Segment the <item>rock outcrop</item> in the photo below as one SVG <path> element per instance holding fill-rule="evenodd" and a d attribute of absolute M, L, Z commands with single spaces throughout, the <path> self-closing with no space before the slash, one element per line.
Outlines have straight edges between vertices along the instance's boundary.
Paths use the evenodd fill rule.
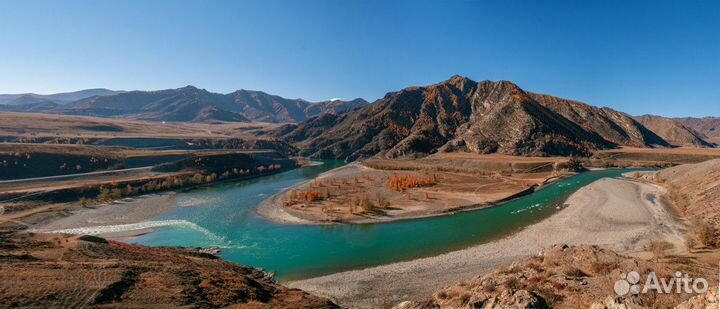
<path fill-rule="evenodd" d="M 635 270 L 642 276 L 655 272 L 659 278 L 668 280 L 674 276 L 677 265 L 647 261 L 641 259 L 620 255 L 610 250 L 588 245 L 569 246 L 565 245 L 555 245 L 541 251 L 537 256 L 519 261 L 498 269 L 492 273 L 438 291 L 430 299 L 422 301 L 409 301 L 398 304 L 394 309 L 479 308 L 622 308 L 672 307 L 681 303 L 693 294 L 663 294 L 652 291 L 642 295 L 616 295 L 613 283 L 624 278 L 623 275 Z M 713 275 L 711 271 L 706 273 L 690 275 L 706 276 Z M 704 298 L 696 302 L 706 303 Z"/>
<path fill-rule="evenodd" d="M 682 303 L 675 307 L 675 309 L 714 309 L 720 307 L 720 302 L 718 298 L 718 290 L 712 287 L 709 291 L 702 295 L 695 296 L 688 300 Z"/>

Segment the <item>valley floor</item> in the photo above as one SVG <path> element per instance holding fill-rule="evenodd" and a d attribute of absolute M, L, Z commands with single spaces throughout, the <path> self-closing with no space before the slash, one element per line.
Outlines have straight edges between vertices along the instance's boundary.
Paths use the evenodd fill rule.
<path fill-rule="evenodd" d="M 646 259 L 653 256 L 646 251 L 650 241 L 658 241 L 668 245 L 670 253 L 682 255 L 687 252 L 684 236 L 685 227 L 674 216 L 674 209 L 670 203 L 667 190 L 662 186 L 650 182 L 628 178 L 616 179 L 604 178 L 582 188 L 570 196 L 562 210 L 547 219 L 500 240 L 436 256 L 353 271 L 344 272 L 305 280 L 286 282 L 289 287 L 302 289 L 318 296 L 327 297 L 342 305 L 354 308 L 374 308 L 387 304 L 396 304 L 409 300 L 416 301 L 426 299 L 442 288 L 489 273 L 501 266 L 535 255 L 542 249 L 557 244 L 591 244 L 614 250 L 619 253 Z M 35 216 L 37 220 L 32 222 L 41 231 L 48 231 L 97 226 L 135 223 L 164 212 L 172 202 L 173 193 L 145 196 L 118 202 L 123 205 L 111 205 L 90 209 L 84 209 L 78 213 L 65 213 L 65 218 L 57 219 L 59 209 L 39 207 Z M 281 200 L 276 196 L 264 203 L 259 210 L 260 214 L 284 221 L 296 220 L 292 223 L 314 223 L 312 219 L 286 213 L 281 207 L 268 207 Z M 348 177 L 374 170 L 358 164 L 352 164 L 323 174 L 319 177 Z M 105 237 L 120 239 L 151 231 L 151 229 L 133 231 L 132 234 L 120 233 L 101 234 Z M 0 219 L 10 222 L 13 218 L 0 214 Z M 268 210 L 277 212 L 268 214 Z"/>
<path fill-rule="evenodd" d="M 597 244 L 628 254 L 639 254 L 650 239 L 662 240 L 673 245 L 676 251 L 684 250 L 684 243 L 681 234 L 682 226 L 675 221 L 667 205 L 661 202 L 666 190 L 659 186 L 627 179 L 614 179 L 604 178 L 579 190 L 568 199 L 566 208 L 548 219 L 501 240 L 437 256 L 354 271 L 345 272 L 321 277 L 287 283 L 290 287 L 299 288 L 321 296 L 329 297 L 344 305 L 360 308 L 372 308 L 385 303 L 397 303 L 407 300 L 417 300 L 426 299 L 440 288 L 490 272 L 499 266 L 536 254 L 543 248 L 559 243 L 570 244 Z M 652 195 L 657 198 L 647 198 Z"/>

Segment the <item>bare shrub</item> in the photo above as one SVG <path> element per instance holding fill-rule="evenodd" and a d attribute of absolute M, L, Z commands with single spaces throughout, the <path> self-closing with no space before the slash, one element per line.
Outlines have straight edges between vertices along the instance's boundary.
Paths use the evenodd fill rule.
<path fill-rule="evenodd" d="M 648 251 L 652 252 L 652 253 L 655 257 L 656 263 L 660 259 L 665 257 L 665 253 L 667 249 L 666 243 L 663 242 L 658 240 L 653 240 L 649 243 L 648 247 Z"/>
<path fill-rule="evenodd" d="M 699 220 L 694 223 L 694 230 L 693 232 L 696 236 L 699 242 L 704 246 L 713 248 L 717 246 L 716 234 L 717 232 L 715 227 L 706 221 Z"/>
<path fill-rule="evenodd" d="M 698 244 L 698 242 L 695 236 L 696 235 L 687 235 L 685 240 L 688 252 L 689 253 L 693 253 L 693 251 Z"/>
<path fill-rule="evenodd" d="M 377 192 L 376 196 L 377 208 L 382 209 L 387 209 L 389 206 L 390 208 L 390 203 L 386 197 L 380 192 Z"/>
<path fill-rule="evenodd" d="M 593 261 L 590 266 L 591 267 L 591 271 L 595 274 L 601 274 L 603 275 L 611 273 L 613 270 L 617 268 L 615 264 L 615 263 L 610 262 L 598 261 Z"/>

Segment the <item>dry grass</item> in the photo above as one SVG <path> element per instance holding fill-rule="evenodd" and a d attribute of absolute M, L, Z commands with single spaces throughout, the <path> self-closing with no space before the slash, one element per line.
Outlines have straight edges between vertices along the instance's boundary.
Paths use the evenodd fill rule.
<path fill-rule="evenodd" d="M 464 308 L 469 303 L 493 302 L 500 307 L 513 305 L 513 293 L 524 290 L 540 296 L 552 308 L 589 308 L 593 303 L 601 301 L 610 295 L 615 295 L 613 288 L 614 282 L 620 278 L 620 274 L 635 271 L 644 276 L 654 271 L 658 277 L 667 280 L 674 277 L 675 271 L 681 271 L 695 278 L 699 277 L 708 278 L 712 287 L 717 281 L 715 274 L 716 268 L 713 264 L 705 265 L 691 260 L 671 259 L 658 263 L 637 258 L 619 255 L 611 251 L 588 245 L 570 246 L 557 245 L 543 250 L 541 255 L 525 259 L 500 268 L 491 274 L 445 288 L 435 294 L 433 301 L 435 306 L 442 308 Z M 655 308 L 672 308 L 694 295 L 683 293 L 659 294 L 651 291 L 638 297 L 624 299 L 627 301 L 636 301 L 644 307 Z"/>
<path fill-rule="evenodd" d="M 171 122 L 165 123 L 109 118 L 31 113 L 0 112 L 0 136 L 15 136 L 31 138 L 50 137 L 60 138 L 75 137 L 97 138 L 120 137 L 167 137 L 190 138 L 225 137 L 256 137 L 259 131 L 266 131 L 279 126 L 278 124 L 264 123 L 243 123 L 235 122 L 221 123 L 177 123 Z"/>

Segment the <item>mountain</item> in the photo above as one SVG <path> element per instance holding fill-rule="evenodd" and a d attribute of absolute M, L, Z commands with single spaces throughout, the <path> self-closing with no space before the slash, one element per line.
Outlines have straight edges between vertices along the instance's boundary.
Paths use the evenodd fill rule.
<path fill-rule="evenodd" d="M 224 95 L 213 93 L 191 86 L 181 88 L 156 91 L 131 91 L 109 96 L 98 96 L 84 99 L 63 106 L 49 112 L 66 114 L 108 117 L 119 117 L 153 121 L 193 121 L 200 117 L 201 112 L 206 114 L 211 113 L 215 114 L 230 113 L 231 103 Z"/>
<path fill-rule="evenodd" d="M 320 158 L 355 159 L 378 154 L 389 158 L 412 154 L 427 154 L 439 151 L 469 151 L 479 153 L 500 153 L 518 155 L 586 155 L 591 149 L 613 148 L 615 144 L 540 104 L 518 86 L 506 81 L 495 82 L 489 81 L 476 82 L 461 76 L 454 76 L 448 80 L 434 85 L 422 87 L 412 87 L 386 94 L 383 98 L 367 106 L 340 115 L 326 114 L 298 124 L 281 127 L 275 134 L 292 142 L 301 150 L 301 154 Z"/>
<path fill-rule="evenodd" d="M 650 130 L 629 115 L 606 107 L 600 108 L 576 101 L 564 99 L 547 95 L 530 93 L 529 96 L 542 105 L 572 121 L 589 131 L 595 132 L 601 136 L 606 140 L 615 144 L 636 147 L 667 147 L 671 145 L 668 142 L 654 132 Z"/>
<path fill-rule="evenodd" d="M 705 117 L 703 118 L 674 118 L 672 119 L 691 129 L 701 134 L 709 139 L 709 140 L 720 143 L 720 117 Z"/>
<path fill-rule="evenodd" d="M 673 119 L 652 115 L 642 115 L 634 118 L 641 124 L 657 134 L 674 146 L 705 147 L 712 147 L 714 145 L 704 139 L 701 134 Z"/>
<path fill-rule="evenodd" d="M 368 102 L 362 99 L 357 99 L 349 101 L 335 100 L 314 103 L 299 99 L 287 99 L 275 95 L 271 95 L 261 91 L 243 90 L 239 90 L 227 95 L 239 107 L 238 111 L 253 121 L 274 122 L 298 122 L 326 113 L 338 113 L 369 104 Z"/>
<path fill-rule="evenodd" d="M 0 104 L 0 111 L 21 112 L 28 112 L 32 113 L 35 112 L 40 113 L 59 108 L 61 105 L 49 100 L 44 100 L 33 103 L 27 103 L 18 105 L 12 104 Z"/>
<path fill-rule="evenodd" d="M 232 101 L 243 114 L 250 119 L 255 121 L 272 122 L 297 122 L 307 119 L 303 111 L 309 102 L 299 99 L 286 99 L 275 95 L 271 95 L 261 91 L 239 90 L 228 95 Z"/>
<path fill-rule="evenodd" d="M 15 105 L 19 105 L 43 103 L 52 102 L 58 104 L 64 104 L 91 97 L 96 96 L 114 95 L 123 92 L 121 91 L 115 91 L 107 89 L 98 88 L 96 89 L 89 89 L 72 92 L 60 93 L 47 95 L 43 95 L 31 93 L 19 94 L 0 94 L 0 104 Z"/>
<path fill-rule="evenodd" d="M 357 99 L 350 101 L 335 100 L 315 103 L 299 99 L 287 99 L 259 91 L 239 90 L 229 94 L 220 94 L 190 86 L 181 88 L 153 91 L 129 91 L 107 95 L 87 97 L 62 105 L 46 99 L 42 100 L 25 96 L 15 98 L 15 100 L 24 100 L 22 105 L 0 105 L 0 110 L 20 112 L 36 112 L 92 116 L 128 118 L 152 121 L 187 121 L 192 122 L 227 121 L 299 122 L 326 113 L 339 113 L 369 104 L 365 100 Z"/>
<path fill-rule="evenodd" d="M 316 104 L 310 104 L 305 107 L 304 112 L 306 118 L 311 118 L 323 114 L 336 114 L 366 106 L 370 103 L 365 100 L 360 98 L 358 98 L 348 101 L 344 101 L 339 99 L 335 99 L 326 101 L 319 102 Z"/>

